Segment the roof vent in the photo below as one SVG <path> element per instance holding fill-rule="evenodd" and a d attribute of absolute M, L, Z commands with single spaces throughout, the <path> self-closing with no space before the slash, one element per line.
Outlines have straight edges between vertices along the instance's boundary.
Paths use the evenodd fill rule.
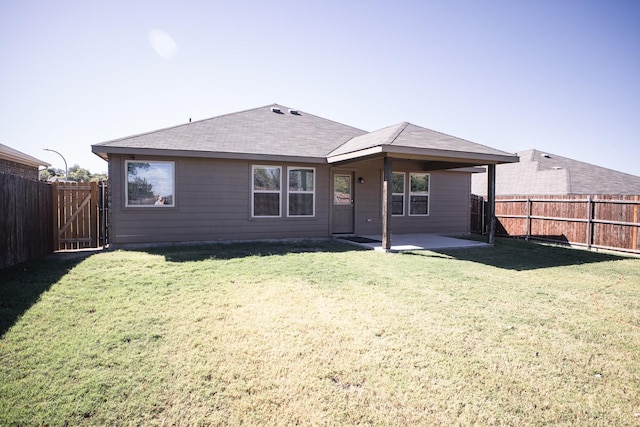
<path fill-rule="evenodd" d="M 275 107 L 271 107 L 271 111 L 278 114 L 283 114 L 280 108 Z"/>
<path fill-rule="evenodd" d="M 545 154 L 541 154 L 541 157 L 546 158 L 550 158 L 552 157 L 548 154 L 544 153 Z"/>
<path fill-rule="evenodd" d="M 294 109 L 289 109 L 289 113 L 293 115 L 300 115 L 299 111 Z"/>
<path fill-rule="evenodd" d="M 553 166 L 552 169 L 556 170 L 560 170 L 563 168 L 558 166 Z"/>

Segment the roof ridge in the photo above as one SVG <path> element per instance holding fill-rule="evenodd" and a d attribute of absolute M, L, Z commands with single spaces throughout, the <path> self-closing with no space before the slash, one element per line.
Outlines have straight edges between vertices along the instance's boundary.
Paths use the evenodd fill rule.
<path fill-rule="evenodd" d="M 400 134 L 405 127 L 406 129 L 407 122 L 403 122 L 393 125 L 386 126 L 382 128 L 370 132 L 368 131 L 364 131 L 365 133 L 350 138 L 335 148 L 330 151 L 327 155 L 329 155 L 334 152 L 337 151 L 344 146 L 355 139 L 374 134 L 381 132 L 390 128 L 397 127 L 403 125 L 402 129 L 396 131 L 383 143 L 380 145 L 391 145 L 393 142 Z M 362 129 L 354 128 L 360 130 Z"/>
<path fill-rule="evenodd" d="M 408 122 L 402 122 L 394 126 L 401 126 L 401 129 L 400 129 L 391 136 L 390 136 L 386 145 L 392 145 L 396 140 L 404 131 L 410 123 Z"/>

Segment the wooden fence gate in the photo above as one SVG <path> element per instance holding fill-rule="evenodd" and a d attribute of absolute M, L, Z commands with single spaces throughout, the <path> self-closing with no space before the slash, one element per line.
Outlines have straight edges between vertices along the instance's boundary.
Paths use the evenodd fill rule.
<path fill-rule="evenodd" d="M 106 182 L 79 183 L 75 182 L 60 182 L 54 184 L 53 198 L 54 246 L 54 251 L 63 250 L 73 250 L 104 247 L 108 242 L 107 227 L 107 192 L 108 188 Z"/>

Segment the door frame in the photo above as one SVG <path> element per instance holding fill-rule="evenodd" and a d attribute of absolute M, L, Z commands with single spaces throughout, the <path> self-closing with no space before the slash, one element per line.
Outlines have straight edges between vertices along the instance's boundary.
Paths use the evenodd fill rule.
<path fill-rule="evenodd" d="M 356 225 L 355 222 L 356 214 L 355 179 L 356 171 L 353 169 L 332 169 L 330 176 L 330 205 L 331 209 L 330 218 L 330 226 L 331 234 L 355 234 L 355 229 Z M 334 231 L 335 224 L 334 217 L 334 210 L 336 206 L 334 202 L 335 192 L 335 175 L 342 175 L 350 177 L 351 191 L 351 224 L 350 231 Z"/>

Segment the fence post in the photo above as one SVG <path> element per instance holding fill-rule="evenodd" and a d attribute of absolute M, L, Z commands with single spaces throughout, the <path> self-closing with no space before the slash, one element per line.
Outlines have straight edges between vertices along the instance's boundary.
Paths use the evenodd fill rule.
<path fill-rule="evenodd" d="M 592 201 L 591 196 L 588 196 L 587 201 L 587 220 L 586 241 L 587 247 L 590 251 L 593 239 L 592 232 L 592 222 L 593 218 L 592 205 Z"/>
<path fill-rule="evenodd" d="M 635 226 L 631 228 L 633 229 L 632 233 L 632 247 L 633 251 L 638 249 L 638 238 L 637 240 L 638 234 L 638 226 Z M 636 203 L 634 205 L 634 223 L 638 224 L 639 220 L 638 211 L 639 206 L 638 202 L 640 197 L 636 194 L 635 199 Z"/>
<path fill-rule="evenodd" d="M 53 216 L 52 220 L 53 224 L 53 251 L 59 251 L 59 231 L 60 227 L 59 222 L 59 218 L 60 214 L 59 209 L 59 200 L 58 183 L 53 181 L 52 186 L 52 210 Z"/>
<path fill-rule="evenodd" d="M 91 200 L 90 210 L 91 220 L 91 232 L 90 230 L 91 238 L 91 247 L 94 248 L 98 247 L 100 227 L 99 218 L 98 182 L 90 182 Z"/>
<path fill-rule="evenodd" d="M 99 200 L 99 211 L 100 219 L 99 223 L 100 231 L 100 238 L 99 242 L 104 250 L 108 242 L 107 235 L 107 222 L 108 218 L 107 216 L 108 212 L 107 199 L 107 182 L 102 180 L 99 184 L 100 193 Z"/>
<path fill-rule="evenodd" d="M 486 222 L 486 201 L 483 196 L 481 204 L 481 218 L 482 216 L 481 225 L 481 233 L 483 236 L 487 232 L 486 227 L 487 227 Z"/>
<path fill-rule="evenodd" d="M 529 240 L 531 233 L 531 222 L 532 204 L 531 200 L 528 196 L 527 198 L 526 213 L 527 218 L 526 219 L 526 236 L 525 240 Z"/>

